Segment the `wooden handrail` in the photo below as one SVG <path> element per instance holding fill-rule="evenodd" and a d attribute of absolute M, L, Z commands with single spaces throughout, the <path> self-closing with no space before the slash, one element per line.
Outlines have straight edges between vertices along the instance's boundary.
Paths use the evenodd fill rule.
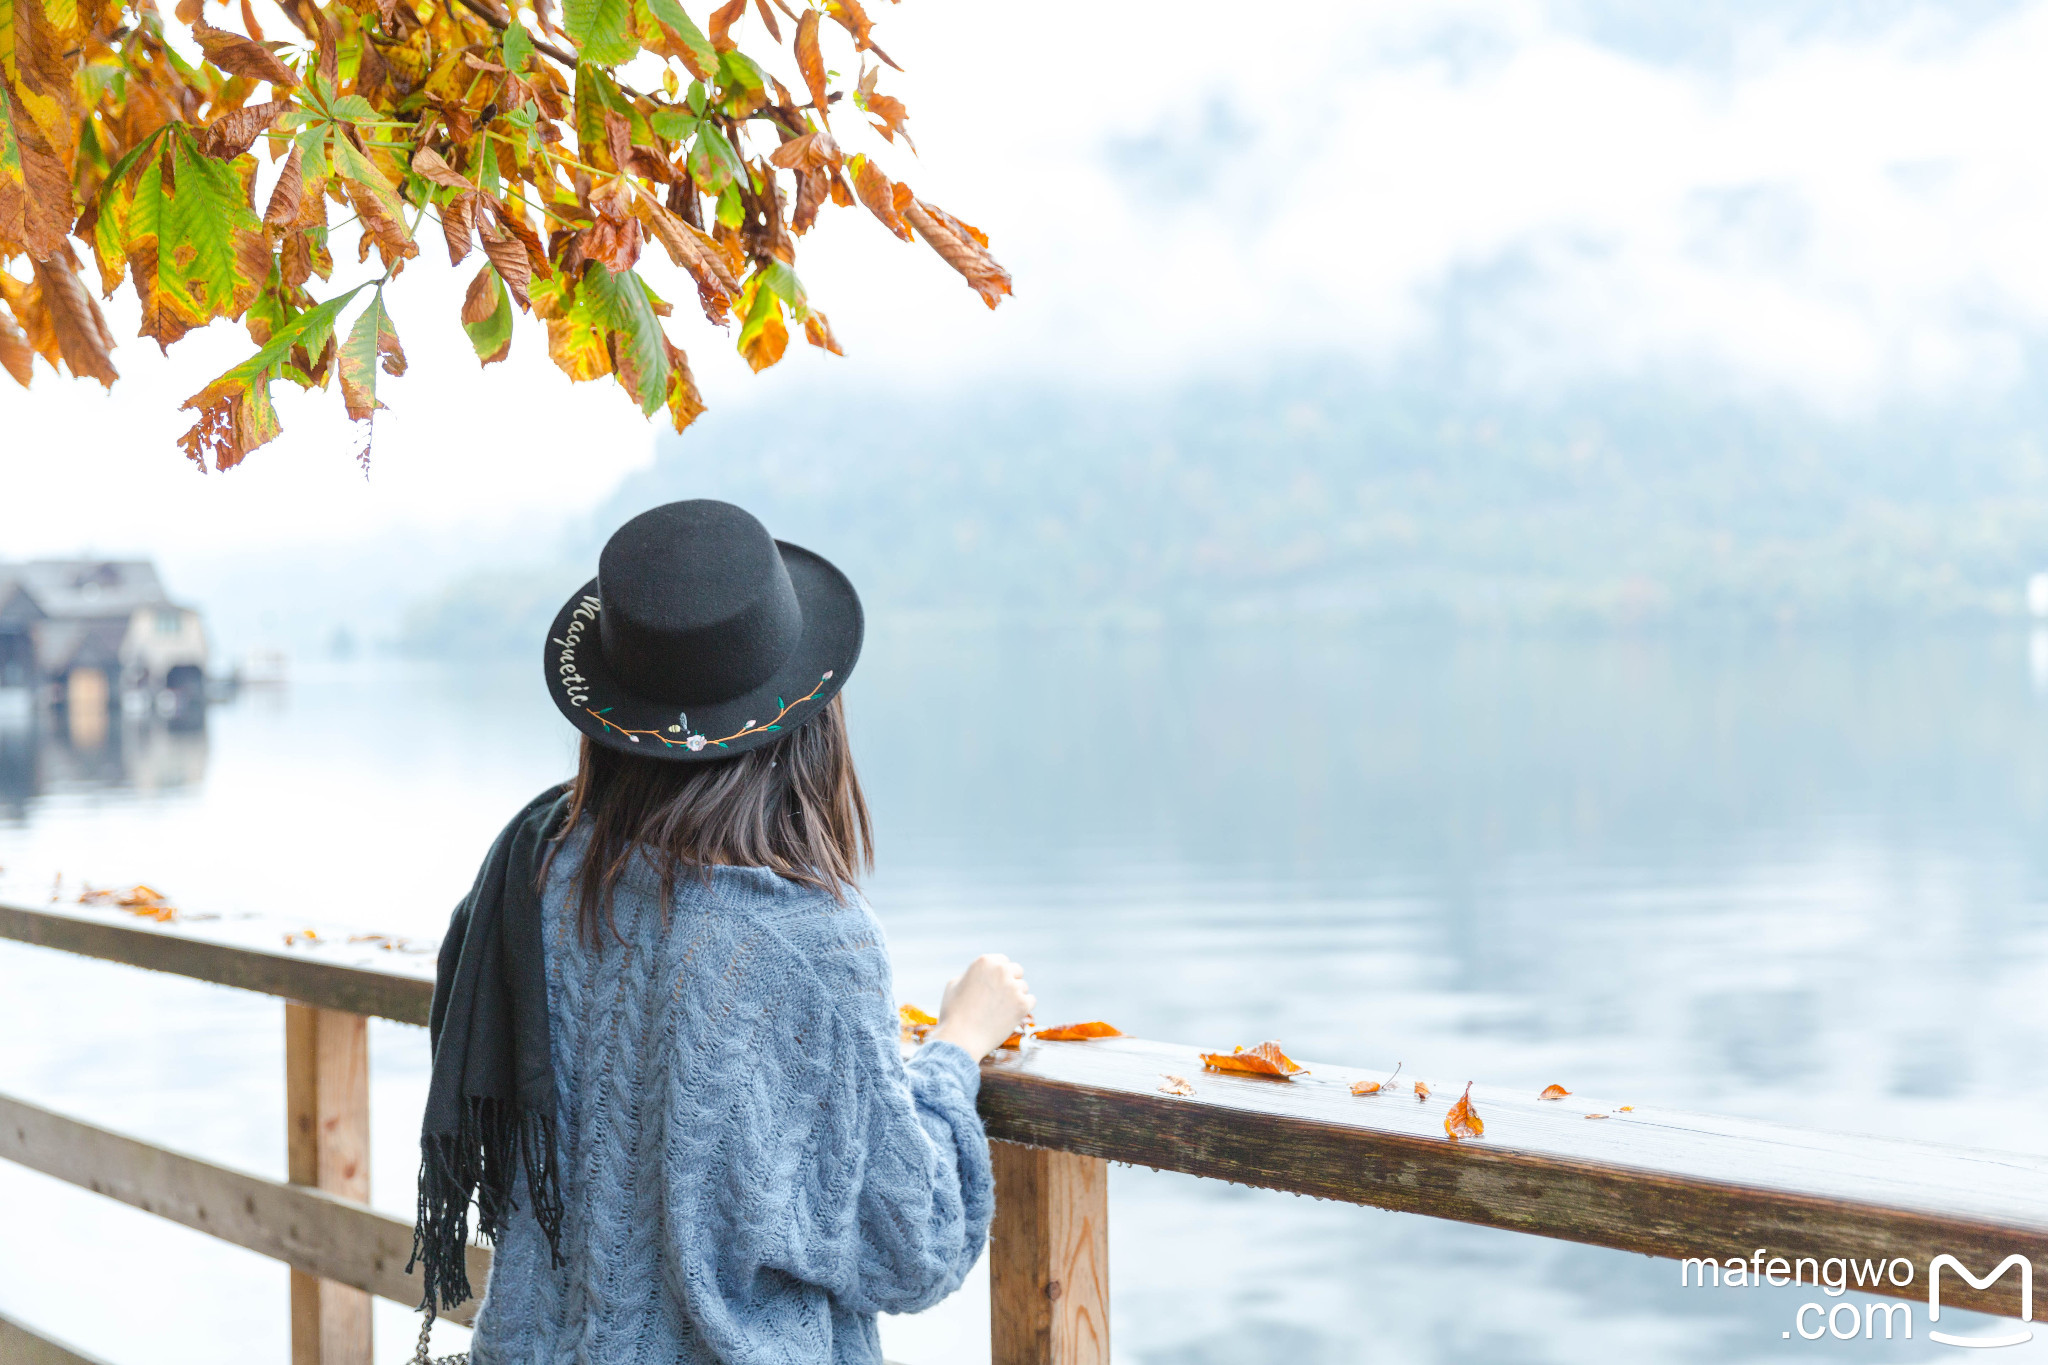
<path fill-rule="evenodd" d="M 1402 1093 L 1361 1099 L 1348 1084 L 1383 1073 L 1314 1063 L 1308 1075 L 1285 1081 L 1205 1073 L 1192 1046 L 1119 1038 L 1085 1043 L 1033 1043 L 983 1063 L 980 1108 L 994 1140 L 1673 1258 L 1786 1257 L 1907 1258 L 1917 1269 L 1911 1287 L 1880 1283 L 1875 1292 L 1921 1297 L 1929 1258 L 1945 1253 L 1984 1269 L 2014 1252 L 2048 1261 L 2048 1159 L 1841 1134 L 1647 1107 L 1594 1122 L 1583 1114 L 1606 1107 L 1577 1097 L 1550 1104 L 1522 1091 L 1476 1086 L 1472 1096 L 1488 1127 L 1479 1141 L 1451 1142 L 1443 1134 L 1444 1107 L 1463 1086 L 1448 1076 L 1427 1104 Z M 131 926 L 80 914 L 0 906 L 0 935 L 412 1023 L 424 1020 L 431 986 L 424 979 L 207 941 L 178 929 Z M 1943 1287 L 1944 1302 L 2009 1315 L 2018 1308 L 2017 1276 L 2008 1276 L 1982 1291 L 1957 1278 Z M 1161 1093 L 1169 1073 L 1191 1081 L 1191 1097 Z"/>
<path fill-rule="evenodd" d="M 266 994 L 339 1011 L 426 1026 L 433 985 L 429 979 L 331 962 L 317 955 L 328 950 L 268 950 L 230 943 L 179 925 L 159 925 L 112 912 L 100 913 L 25 907 L 0 903 L 0 940 L 11 940 Z"/>
<path fill-rule="evenodd" d="M 1984 1269 L 2015 1252 L 2048 1263 L 2048 1158 L 1828 1132 L 1645 1106 L 1596 1121 L 1584 1115 L 1608 1110 L 1579 1096 L 1547 1103 L 1530 1091 L 1474 1085 L 1472 1099 L 1486 1125 L 1484 1139 L 1452 1142 L 1443 1134 L 1444 1109 L 1464 1088 L 1447 1082 L 1424 1104 L 1407 1092 L 1359 1098 L 1348 1087 L 1386 1074 L 1323 1063 L 1288 1081 L 1204 1072 L 1196 1048 L 1125 1038 L 1031 1045 L 983 1063 L 981 1111 L 990 1136 L 1059 1151 L 1670 1258 L 1775 1256 L 1907 1259 L 1918 1269 L 1911 1286 L 1881 1285 L 1876 1292 L 1924 1299 L 1929 1258 L 1946 1253 Z M 2016 1275 L 1983 1291 L 1944 1282 L 1943 1302 L 2016 1316 L 2019 1300 Z M 1188 1079 L 1196 1093 L 1183 1098 L 1159 1091 L 1166 1074 Z"/>
<path fill-rule="evenodd" d="M 404 1272 L 412 1248 L 412 1223 L 316 1189 L 271 1180 L 150 1144 L 0 1093 L 0 1157 L 285 1263 L 299 1270 L 416 1308 L 424 1297 L 419 1271 Z M 472 1285 L 486 1283 L 490 1250 L 472 1246 L 467 1255 Z M 473 1300 L 443 1316 L 466 1324 L 478 1304 Z"/>

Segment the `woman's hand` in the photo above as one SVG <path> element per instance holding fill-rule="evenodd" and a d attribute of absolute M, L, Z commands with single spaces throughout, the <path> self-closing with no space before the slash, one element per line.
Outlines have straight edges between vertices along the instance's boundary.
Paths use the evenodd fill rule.
<path fill-rule="evenodd" d="M 950 1041 L 978 1059 L 990 1052 L 1019 1028 L 1035 1007 L 1035 998 L 1029 991 L 1020 966 L 1001 954 L 985 954 L 975 959 L 960 975 L 950 980 L 944 990 L 937 1023 L 927 1032 L 926 1041 Z"/>

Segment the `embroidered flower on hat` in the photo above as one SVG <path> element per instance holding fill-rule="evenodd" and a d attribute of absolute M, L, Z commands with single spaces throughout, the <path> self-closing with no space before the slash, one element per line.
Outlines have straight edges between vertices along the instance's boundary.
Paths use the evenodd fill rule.
<path fill-rule="evenodd" d="M 739 730 L 722 738 L 710 738 L 700 733 L 689 733 L 682 739 L 669 738 L 673 735 L 683 735 L 688 726 L 687 713 L 678 712 L 678 724 L 667 725 L 665 733 L 655 730 L 634 730 L 618 724 L 605 715 L 613 708 L 608 707 L 601 711 L 584 708 L 586 712 L 607 729 L 637 744 L 643 735 L 653 737 L 667 747 L 684 747 L 695 753 L 711 746 L 726 748 L 731 741 L 764 732 L 779 732 L 783 728 L 781 722 L 797 707 L 815 699 L 835 673 L 829 669 L 806 695 L 789 702 L 776 698 L 780 709 L 766 725 L 754 719 L 747 720 Z"/>

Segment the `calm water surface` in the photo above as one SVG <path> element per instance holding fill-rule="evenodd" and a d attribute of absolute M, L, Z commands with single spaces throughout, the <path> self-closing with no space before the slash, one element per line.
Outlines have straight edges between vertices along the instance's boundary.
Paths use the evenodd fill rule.
<path fill-rule="evenodd" d="M 1606 1103 L 1657 1103 L 1920 1139 L 2048 1153 L 2043 968 L 2048 952 L 2048 641 L 2023 634 L 1439 636 L 1302 624 L 1059 631 L 882 623 L 846 696 L 882 847 L 870 894 L 890 932 L 901 998 L 935 1005 L 942 977 L 976 951 L 1003 949 L 1028 965 L 1044 1018 L 1103 1017 L 1138 1035 L 1218 1045 L 1279 1037 L 1295 1056 L 1536 1088 L 1555 1080 Z M 215 709 L 202 733 L 121 727 L 96 744 L 0 721 L 0 898 L 39 902 L 52 884 L 149 882 L 220 918 L 199 930 L 263 942 L 312 926 L 340 957 L 379 955 L 338 941 L 353 929 L 435 938 L 496 828 L 522 800 L 569 769 L 573 744 L 525 663 L 464 670 L 368 663 L 303 671 L 291 688 Z M 1780 1336 L 1810 1292 L 1679 1289 L 1671 1263 L 1131 1169 L 1112 1174 L 1112 1276 L 1117 1357 L 1150 1365 L 1462 1361 L 1934 1359 L 1946 1348 L 1917 1343 L 1809 1343 Z M 282 1037 L 276 1001 L 0 945 L 0 1088 L 206 1157 L 282 1176 Z M 271 1262 L 0 1164 L 0 1308 L 135 1365 L 286 1357 L 285 1273 Z M 373 1036 L 376 1203 L 408 1214 L 425 1034 L 378 1024 Z M 919 1365 L 987 1360 L 985 1284 L 928 1314 L 885 1324 L 891 1356 Z M 404 1359 L 410 1315 L 380 1306 L 379 1361 Z M 378 960 L 425 972 L 424 955 Z"/>

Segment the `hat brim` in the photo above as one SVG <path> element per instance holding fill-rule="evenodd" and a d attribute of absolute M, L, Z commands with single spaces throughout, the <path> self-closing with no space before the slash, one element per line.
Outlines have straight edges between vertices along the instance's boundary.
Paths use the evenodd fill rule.
<path fill-rule="evenodd" d="M 864 636 L 864 614 L 852 585 L 831 562 L 799 546 L 776 541 L 804 617 L 800 638 L 774 675 L 760 686 L 731 700 L 682 706 L 637 696 L 622 687 L 604 661 L 597 631 L 598 582 L 594 578 L 568 600 L 556 617 L 546 645 L 545 666 L 550 696 L 568 721 L 591 740 L 624 753 L 682 762 L 716 761 L 766 744 L 814 717 L 841 688 L 858 659 Z"/>

